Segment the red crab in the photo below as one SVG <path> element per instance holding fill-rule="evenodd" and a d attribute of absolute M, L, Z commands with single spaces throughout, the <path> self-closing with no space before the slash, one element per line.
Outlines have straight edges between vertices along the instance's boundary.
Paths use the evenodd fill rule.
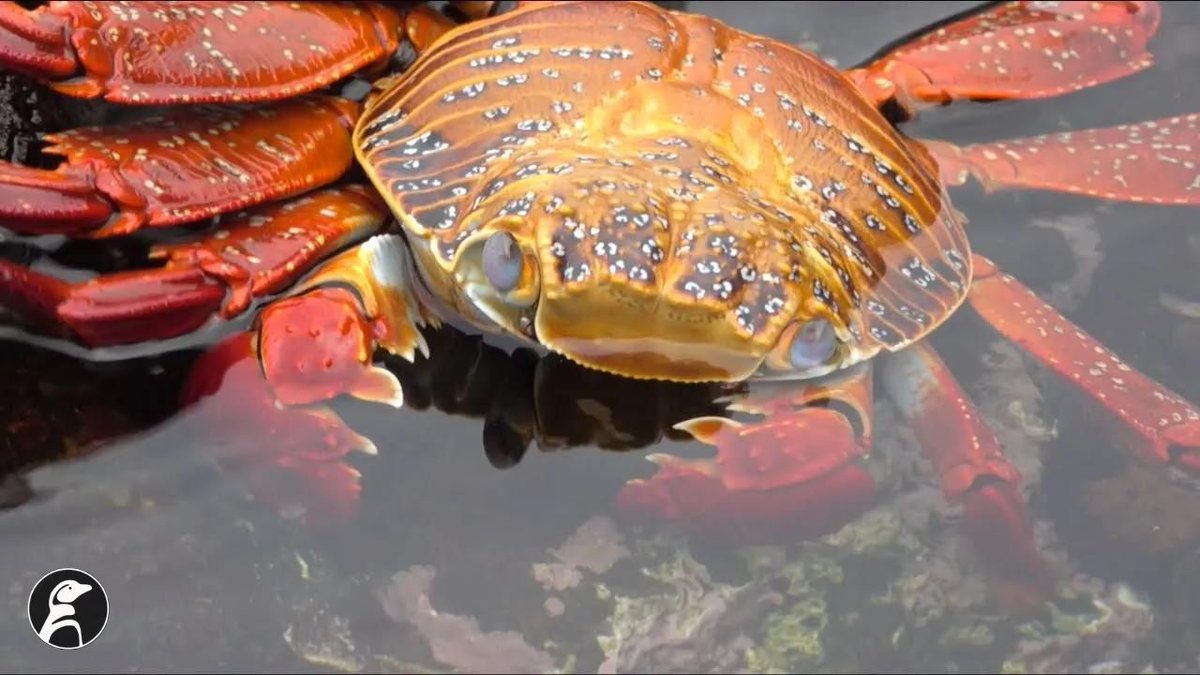
<path fill-rule="evenodd" d="M 255 325 L 222 341 L 199 360 L 184 401 L 219 407 L 222 430 L 267 430 L 275 437 L 236 459 L 260 467 L 257 494 L 280 504 L 300 501 L 310 515 L 345 514 L 357 493 L 357 476 L 342 459 L 350 449 L 374 447 L 317 404 L 342 393 L 399 406 L 403 397 L 394 375 L 372 364 L 378 348 L 411 359 L 425 348 L 421 327 L 447 320 L 548 348 L 590 368 L 641 379 L 744 382 L 753 386 L 732 407 L 766 416 L 752 424 L 700 417 L 682 427 L 718 448 L 713 461 L 686 461 L 659 456 L 660 473 L 627 486 L 619 505 L 711 530 L 813 532 L 847 520 L 869 503 L 874 485 L 858 461 L 870 449 L 873 370 L 917 430 L 948 498 L 964 503 L 967 526 L 998 579 L 1023 591 L 1044 592 L 1049 576 L 1033 545 L 1015 470 L 939 358 L 921 341 L 965 300 L 996 328 L 1109 412 L 1122 443 L 1137 456 L 1165 468 L 1200 473 L 1200 412 L 1139 373 L 972 250 L 944 188 L 974 177 L 989 188 L 1040 188 L 1121 200 L 1195 205 L 1200 199 L 1191 149 L 1199 141 L 1195 114 L 1134 125 L 963 147 L 905 139 L 879 111 L 886 105 L 914 113 L 958 99 L 1027 99 L 1065 94 L 1134 73 L 1152 64 L 1147 44 L 1161 21 L 1156 2 L 1008 2 L 989 7 L 910 40 L 866 66 L 841 73 L 805 51 L 710 20 L 641 3 L 529 3 L 492 17 L 493 3 L 457 3 L 470 22 L 459 27 L 425 8 L 382 3 L 54 2 L 32 11 L 0 4 L 0 62 L 71 94 L 129 105 L 179 104 L 155 121 L 54 133 L 49 151 L 65 159 L 56 171 L 0 165 L 0 221 L 17 234 L 105 239 L 221 217 L 202 236 L 153 247 L 161 266 L 70 283 L 24 265 L 0 261 L 0 299 L 38 327 L 95 347 L 193 336 L 200 327 L 251 315 Z M 354 72 L 377 79 L 365 105 L 318 92 Z M 380 76 L 402 44 L 415 47 L 418 58 L 398 76 Z M 355 181 L 355 159 L 368 181 Z"/>

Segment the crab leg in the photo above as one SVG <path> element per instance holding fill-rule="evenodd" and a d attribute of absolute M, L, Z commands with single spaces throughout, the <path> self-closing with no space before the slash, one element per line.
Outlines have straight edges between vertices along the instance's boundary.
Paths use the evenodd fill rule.
<path fill-rule="evenodd" d="M 991 260 L 975 255 L 976 275 L 969 298 L 975 310 L 999 332 L 1018 345 L 1059 376 L 1085 393 L 1112 420 L 1116 443 L 1151 463 L 1173 467 L 1200 476 L 1200 410 L 1175 393 L 1134 369 L 1010 276 L 1001 272 Z"/>
<path fill-rule="evenodd" d="M 1086 195 L 1104 199 L 1162 204 L 1200 205 L 1200 167 L 1197 163 L 1195 149 L 1200 146 L 1200 114 L 1193 113 L 1132 124 L 958 147 L 941 141 L 922 141 L 933 153 L 939 164 L 943 180 L 949 185 L 962 185 L 972 176 L 989 191 L 1013 188 L 1030 188 Z"/>
<path fill-rule="evenodd" d="M 925 454 L 930 458 L 944 495 L 952 502 L 964 504 L 965 525 L 979 559 L 989 574 L 1002 601 L 1016 605 L 1030 606 L 1044 600 L 1053 586 L 1053 573 L 1047 562 L 1036 549 L 1031 522 L 1019 491 L 1020 474 L 1003 455 L 994 433 L 986 424 L 948 368 L 931 348 L 919 342 L 899 352 L 888 354 L 881 367 L 881 380 L 885 389 L 915 433 Z"/>
<path fill-rule="evenodd" d="M 865 95 L 878 105 L 894 101 L 910 115 L 925 107 L 962 99 L 986 100 L 1043 98 L 1069 93 L 1124 77 L 1149 67 L 1153 60 L 1145 45 L 1159 27 L 1161 10 L 1157 2 L 1076 0 L 1050 3 L 1029 1 L 1007 2 L 959 17 L 909 38 L 864 66 L 846 72 Z"/>
<path fill-rule="evenodd" d="M 226 319 L 243 313 L 253 300 L 279 292 L 321 260 L 345 246 L 377 233 L 388 218 L 387 208 L 373 192 L 359 186 L 318 191 L 286 204 L 273 204 L 231 216 L 201 242 L 156 246 L 150 256 L 166 260 L 164 267 L 105 275 L 75 285 L 0 259 L 0 305 L 9 306 L 37 324 L 68 327 L 70 337 L 94 347 L 176 337 L 195 330 L 216 315 Z"/>
<path fill-rule="evenodd" d="M 22 234 L 85 233 L 95 237 L 125 234 L 147 225 L 157 227 L 185 223 L 300 193 L 333 181 L 347 170 L 353 161 L 350 133 L 358 113 L 355 104 L 336 98 L 307 98 L 259 108 L 218 108 L 176 111 L 160 118 L 114 126 L 85 128 L 47 136 L 47 153 L 63 156 L 66 161 L 52 172 L 0 162 L 0 225 Z"/>
<path fill-rule="evenodd" d="M 864 365 L 818 382 L 754 382 L 751 391 L 734 395 L 728 409 L 763 416 L 761 420 L 743 423 L 724 417 L 700 417 L 675 425 L 717 449 L 713 459 L 688 460 L 663 453 L 648 456 L 659 468 L 651 478 L 630 480 L 618 495 L 617 508 L 620 513 L 669 521 L 726 541 L 761 543 L 819 536 L 835 530 L 867 509 L 874 496 L 874 479 L 857 461 L 869 451 L 871 440 L 872 371 Z M 824 407 L 832 401 L 839 407 Z"/>
<path fill-rule="evenodd" d="M 0 66 L 41 79 L 58 91 L 75 97 L 104 98 L 114 103 L 148 105 L 193 102 L 249 102 L 281 99 L 317 90 L 367 66 L 382 63 L 395 52 L 399 44 L 401 15 L 385 3 L 307 2 L 303 3 L 179 2 L 50 2 L 30 11 L 13 2 L 0 2 Z"/>

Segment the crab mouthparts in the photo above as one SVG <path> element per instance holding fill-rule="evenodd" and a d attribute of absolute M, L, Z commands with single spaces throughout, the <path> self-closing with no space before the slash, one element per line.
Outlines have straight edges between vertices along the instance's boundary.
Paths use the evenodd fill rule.
<path fill-rule="evenodd" d="M 611 288 L 594 287 L 562 298 L 544 298 L 537 310 L 534 328 L 539 342 L 549 349 L 583 366 L 630 378 L 691 382 L 731 381 L 748 377 L 758 369 L 763 357 L 756 349 L 727 334 L 730 325 L 723 313 L 674 307 L 665 302 L 632 303 Z"/>

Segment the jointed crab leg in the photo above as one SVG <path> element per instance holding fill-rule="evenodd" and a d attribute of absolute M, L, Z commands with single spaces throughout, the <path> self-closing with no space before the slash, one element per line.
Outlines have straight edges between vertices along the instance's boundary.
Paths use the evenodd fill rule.
<path fill-rule="evenodd" d="M 300 2 L 69 2 L 52 2 L 28 11 L 14 2 L 0 2 L 0 66 L 48 81 L 52 87 L 71 96 L 106 99 L 121 104 L 156 104 L 192 102 L 246 102 L 274 100 L 314 91 L 365 67 L 385 61 L 399 46 L 401 16 L 386 3 Z"/>
<path fill-rule="evenodd" d="M 1053 583 L 1053 574 L 1047 562 L 1037 551 L 1031 523 L 1019 490 L 1020 474 L 1004 456 L 994 433 L 983 420 L 948 368 L 926 343 L 917 343 L 899 352 L 888 354 L 881 364 L 881 380 L 887 392 L 913 430 L 924 453 L 930 458 L 944 494 L 950 501 L 964 504 L 965 525 L 981 562 L 988 571 L 1004 601 L 1021 604 L 1037 603 L 1045 598 Z"/>
<path fill-rule="evenodd" d="M 1200 410 L 1175 393 L 1135 370 L 1013 278 L 1001 272 L 991 260 L 975 255 L 976 275 L 969 298 L 974 309 L 1006 338 L 1017 344 L 1051 370 L 1089 396 L 1114 421 L 1113 430 L 1117 443 L 1150 462 L 1169 465 L 1200 476 Z"/>
<path fill-rule="evenodd" d="M 1048 3 L 1031 1 L 1005 2 L 910 38 L 865 66 L 847 72 L 863 92 L 878 105 L 893 100 L 911 114 L 923 107 L 947 103 L 957 99 L 1036 99 L 1068 93 L 1120 78 L 1147 68 L 1153 60 L 1145 45 L 1158 29 L 1161 11 L 1157 2 L 1079 0 Z"/>
<path fill-rule="evenodd" d="M 1200 205 L 1200 162 L 1195 151 L 1200 147 L 1200 114 L 1195 113 L 1132 124 L 958 147 L 939 141 L 922 141 L 933 153 L 939 164 L 943 179 L 948 185 L 960 185 L 973 176 L 989 191 L 1011 188 L 1030 188 L 1079 194 L 1113 200 L 1162 204 Z"/>
<path fill-rule="evenodd" d="M 48 136 L 48 153 L 64 156 L 66 161 L 52 172 L 0 162 L 0 225 L 24 234 L 79 233 L 100 237 L 127 233 L 145 225 L 166 226 L 185 223 L 300 193 L 333 181 L 349 168 L 353 160 L 350 131 L 359 113 L 355 104 L 336 98 L 303 98 L 272 106 L 249 108 L 218 108 L 179 110 L 160 118 L 112 126 L 78 129 Z"/>
<path fill-rule="evenodd" d="M 164 267 L 101 276 L 82 283 L 69 284 L 26 267 L 0 260 L 0 302 L 40 324 L 67 327 L 75 338 L 92 347 L 175 337 L 192 331 L 218 314 L 227 319 L 245 311 L 253 299 L 279 292 L 323 258 L 352 243 L 363 240 L 379 231 L 388 218 L 387 209 L 373 192 L 356 186 L 318 191 L 289 203 L 273 204 L 228 217 L 201 242 L 157 246 L 150 255 L 167 260 Z"/>

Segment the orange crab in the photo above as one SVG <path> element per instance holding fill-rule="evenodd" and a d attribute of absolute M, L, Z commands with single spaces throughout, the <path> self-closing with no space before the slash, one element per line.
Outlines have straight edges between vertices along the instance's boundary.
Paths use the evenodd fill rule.
<path fill-rule="evenodd" d="M 770 526 L 803 533 L 845 520 L 868 504 L 874 484 L 858 461 L 870 450 L 873 371 L 917 431 L 949 499 L 964 503 L 967 527 L 999 580 L 1039 592 L 1050 579 L 1032 541 L 1015 471 L 945 366 L 922 340 L 966 300 L 992 325 L 1109 412 L 1124 446 L 1150 463 L 1200 473 L 1200 411 L 1125 363 L 976 253 L 944 188 L 974 177 L 990 188 L 1037 188 L 1156 203 L 1200 204 L 1199 175 L 1188 150 L 1199 141 L 1196 114 L 1133 125 L 962 147 L 907 138 L 880 112 L 885 106 L 909 114 L 958 99 L 1027 99 L 1064 94 L 1126 76 L 1152 65 L 1147 45 L 1161 21 L 1157 2 L 1003 2 L 920 35 L 861 68 L 840 72 L 800 49 L 691 15 L 636 2 L 528 2 L 490 17 L 495 3 L 457 3 L 473 21 L 457 26 L 426 9 L 382 3 L 54 2 L 32 11 L 0 4 L 0 61 L 70 94 L 130 105 L 183 103 L 152 121 L 52 134 L 49 151 L 66 159 L 55 171 L 0 165 L 0 223 L 19 235 L 58 233 L 89 239 L 135 234 L 220 216 L 203 236 L 153 247 L 161 266 L 68 283 L 26 265 L 0 261 L 0 300 L 39 328 L 96 347 L 205 335 L 199 328 L 253 315 L 253 327 L 225 338 L 200 359 L 183 399 L 194 404 L 221 388 L 222 426 L 266 430 L 273 440 L 238 460 L 277 469 L 255 487 L 266 500 L 302 503 L 310 515 L 346 513 L 357 495 L 357 474 L 342 460 L 348 451 L 373 447 L 318 403 L 343 394 L 400 406 L 403 396 L 395 376 L 372 363 L 379 348 L 411 360 L 427 349 L 420 330 L 444 321 L 542 346 L 585 366 L 632 378 L 748 383 L 731 408 L 764 416 L 749 424 L 708 416 L 681 426 L 718 449 L 714 460 L 686 461 L 658 455 L 659 473 L 627 485 L 619 507 L 737 535 Z M 404 44 L 419 54 L 401 74 L 378 78 L 365 104 L 318 92 L 355 71 L 376 78 Z"/>

